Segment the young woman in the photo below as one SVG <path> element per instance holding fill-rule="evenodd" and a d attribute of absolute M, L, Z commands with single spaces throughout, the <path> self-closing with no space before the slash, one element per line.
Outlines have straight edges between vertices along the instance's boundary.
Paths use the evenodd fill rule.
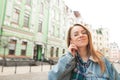
<path fill-rule="evenodd" d="M 60 58 L 57 64 L 49 71 L 48 76 L 48 80 L 120 80 L 120 76 L 119 75 L 111 63 L 99 52 L 94 50 L 94 48 L 92 44 L 92 39 L 90 31 L 82 25 L 80 24 L 74 24 L 73 26 L 69 28 L 68 33 L 67 40 L 68 52 L 66 52 L 66 54 Z"/>

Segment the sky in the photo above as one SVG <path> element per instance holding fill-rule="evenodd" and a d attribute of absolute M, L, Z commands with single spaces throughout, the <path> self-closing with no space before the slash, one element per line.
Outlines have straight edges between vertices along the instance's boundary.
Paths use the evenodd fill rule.
<path fill-rule="evenodd" d="M 109 34 L 110 36 L 109 40 L 110 38 L 110 42 L 114 42 L 118 43 L 119 47 L 120 45 L 120 35 L 119 37 L 120 33 L 120 7 L 119 0 L 65 0 L 66 5 L 74 11 L 79 11 L 84 21 L 89 24 L 94 25 L 94 27 L 101 26 L 104 28 L 108 28 L 110 30 Z"/>

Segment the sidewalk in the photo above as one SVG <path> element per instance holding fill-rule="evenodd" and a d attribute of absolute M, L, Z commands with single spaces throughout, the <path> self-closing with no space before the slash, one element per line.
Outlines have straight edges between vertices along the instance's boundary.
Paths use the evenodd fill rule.
<path fill-rule="evenodd" d="M 48 80 L 48 76 L 47 78 L 48 72 L 33 72 L 31 73 L 19 74 L 5 75 L 0 76 L 0 80 Z"/>
<path fill-rule="evenodd" d="M 50 70 L 52 66 L 48 65 L 41 65 L 39 66 L 30 66 L 32 67 L 28 66 L 20 66 L 14 67 L 16 66 L 10 67 L 3 67 L 3 73 L 2 70 L 2 66 L 0 66 L 0 80 L 48 80 L 47 74 L 48 76 L 48 71 Z"/>
<path fill-rule="evenodd" d="M 48 72 L 53 67 L 50 65 L 31 66 L 31 67 L 30 66 L 17 66 L 16 68 L 14 65 L 13 67 L 3 67 L 3 69 L 2 69 L 2 66 L 0 66 L 0 77 L 1 75 L 25 74 L 25 73 L 34 73 L 34 72 L 40 72 L 41 74 L 42 72 Z M 2 71 L 3 70 L 3 71 Z"/>

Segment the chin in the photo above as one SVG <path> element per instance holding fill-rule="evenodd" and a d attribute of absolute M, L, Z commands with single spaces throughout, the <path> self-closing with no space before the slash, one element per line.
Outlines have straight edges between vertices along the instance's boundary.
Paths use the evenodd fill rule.
<path fill-rule="evenodd" d="M 85 44 L 82 45 L 81 43 L 80 45 L 77 46 L 80 47 L 87 47 L 87 45 Z"/>

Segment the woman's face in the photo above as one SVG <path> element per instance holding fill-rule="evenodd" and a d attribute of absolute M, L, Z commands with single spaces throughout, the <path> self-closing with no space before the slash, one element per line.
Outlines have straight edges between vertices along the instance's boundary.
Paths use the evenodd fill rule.
<path fill-rule="evenodd" d="M 78 48 L 85 47 L 88 45 L 88 38 L 87 31 L 83 28 L 80 26 L 74 26 L 71 31 L 71 38 L 70 43 L 71 43 L 75 44 Z"/>

